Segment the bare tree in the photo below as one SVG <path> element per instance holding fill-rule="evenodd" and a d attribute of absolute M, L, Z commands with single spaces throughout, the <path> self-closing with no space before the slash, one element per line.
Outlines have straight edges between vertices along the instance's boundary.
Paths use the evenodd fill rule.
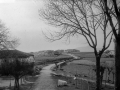
<path fill-rule="evenodd" d="M 18 44 L 18 39 L 16 38 L 12 38 L 8 29 L 5 25 L 4 22 L 3 24 L 1 20 L 0 22 L 0 50 L 9 49 L 14 49 L 19 43 Z"/>
<path fill-rule="evenodd" d="M 115 38 L 115 74 L 116 72 L 115 77 L 115 90 L 120 90 L 120 84 L 119 86 L 120 82 L 120 1 L 118 0 L 97 0 L 100 2 L 101 6 L 102 7 L 104 12 L 108 18 L 108 20 L 110 25 Z"/>
<path fill-rule="evenodd" d="M 100 66 L 100 78 L 101 82 L 100 80 L 101 85 L 103 84 L 102 83 L 104 75 L 106 68 L 106 62 L 102 62 Z M 96 66 L 93 65 L 92 67 L 93 69 L 92 70 L 96 72 L 97 70 L 96 71 Z M 102 87 L 103 86 L 101 86 L 101 87 Z"/>
<path fill-rule="evenodd" d="M 106 67 L 108 75 L 108 79 L 107 79 L 109 83 L 110 79 L 110 75 L 112 72 L 113 76 L 113 84 L 114 82 L 114 69 L 115 71 L 114 64 L 116 62 L 112 61 L 106 61 Z"/>
<path fill-rule="evenodd" d="M 18 59 L 20 58 L 16 58 L 8 59 L 9 58 L 5 59 L 7 58 L 3 59 L 2 60 L 0 64 L 0 75 L 5 76 L 13 76 L 15 80 L 14 90 L 19 90 L 19 79 L 20 79 L 25 76 L 28 75 L 32 75 L 32 74 L 34 71 L 33 67 L 34 69 L 34 63 L 32 62 L 27 61 L 26 59 L 22 58 Z"/>
<path fill-rule="evenodd" d="M 58 31 L 53 32 L 55 33 L 50 33 L 50 37 L 45 34 L 48 39 L 52 41 L 59 40 L 63 38 L 64 37 L 70 38 L 72 36 L 79 35 L 77 36 L 81 35 L 85 38 L 90 47 L 92 47 L 94 50 L 95 55 L 96 59 L 96 77 L 97 75 L 96 84 L 96 90 L 100 90 L 101 88 L 101 86 L 100 81 L 101 83 L 100 76 L 100 60 L 103 53 L 110 45 L 111 43 L 113 34 L 111 30 L 108 26 L 109 25 L 108 20 L 109 19 L 105 14 L 102 8 L 99 4 L 101 4 L 96 0 L 48 0 L 47 9 L 44 10 L 40 12 L 40 15 L 49 22 L 49 24 L 59 27 L 60 27 L 60 30 Z M 102 45 L 102 49 L 99 51 L 98 52 L 97 47 L 99 43 L 98 34 L 99 36 L 100 32 L 102 32 L 101 37 Z"/>

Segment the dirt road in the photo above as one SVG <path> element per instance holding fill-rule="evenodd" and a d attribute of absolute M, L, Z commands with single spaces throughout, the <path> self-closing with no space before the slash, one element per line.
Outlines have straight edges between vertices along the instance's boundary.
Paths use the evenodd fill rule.
<path fill-rule="evenodd" d="M 51 64 L 51 65 L 44 67 L 42 71 L 41 69 L 41 73 L 40 76 L 35 84 L 31 90 L 56 90 L 56 85 L 51 76 L 52 70 L 51 72 L 51 67 L 55 66 L 53 65 L 55 64 Z"/>

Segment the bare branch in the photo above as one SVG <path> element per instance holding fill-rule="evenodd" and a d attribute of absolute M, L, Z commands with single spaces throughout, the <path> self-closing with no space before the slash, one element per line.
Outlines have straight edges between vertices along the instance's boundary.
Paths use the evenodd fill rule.
<path fill-rule="evenodd" d="M 12 38 L 10 35 L 8 28 L 6 28 L 5 24 L 2 23 L 2 21 L 0 21 L 0 50 L 9 49 L 15 49 L 15 48 L 18 44 L 18 39 L 16 38 Z"/>
<path fill-rule="evenodd" d="M 103 10 L 105 5 L 98 0 L 85 0 L 87 1 L 79 0 L 49 0 L 50 4 L 50 5 L 47 10 L 45 10 L 43 14 L 46 20 L 51 24 L 55 26 L 61 27 L 62 29 L 57 32 L 52 33 L 51 32 L 49 38 L 44 32 L 45 37 L 46 37 L 51 41 L 59 40 L 65 37 L 69 40 L 71 39 L 69 38 L 75 35 L 82 35 L 86 40 L 90 47 L 91 46 L 96 52 L 97 50 L 98 38 L 98 31 L 100 31 L 100 29 L 103 33 L 103 37 L 104 37 L 102 41 L 103 41 L 103 49 L 110 45 L 106 45 L 107 39 L 109 39 L 108 36 L 111 36 L 112 32 L 113 31 L 109 31 L 108 33 L 108 23 L 109 25 L 108 19 Z M 112 5 L 111 10 L 113 7 Z M 97 52 L 95 53 L 99 54 Z"/>

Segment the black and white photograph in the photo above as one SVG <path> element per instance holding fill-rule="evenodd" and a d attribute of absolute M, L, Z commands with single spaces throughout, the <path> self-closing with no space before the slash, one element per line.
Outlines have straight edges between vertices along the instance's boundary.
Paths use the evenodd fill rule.
<path fill-rule="evenodd" d="M 120 0 L 0 0 L 0 90 L 120 90 Z"/>

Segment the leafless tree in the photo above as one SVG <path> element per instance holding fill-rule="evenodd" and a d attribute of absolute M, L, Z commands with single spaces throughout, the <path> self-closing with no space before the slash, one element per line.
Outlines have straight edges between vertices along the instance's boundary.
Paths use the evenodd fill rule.
<path fill-rule="evenodd" d="M 16 38 L 12 38 L 8 29 L 5 25 L 4 22 L 3 24 L 1 20 L 0 22 L 0 50 L 9 49 L 14 49 L 19 43 L 18 44 L 18 39 Z"/>
<path fill-rule="evenodd" d="M 100 81 L 101 85 L 103 84 L 102 83 L 104 75 L 106 68 L 106 62 L 102 62 L 100 66 L 100 77 L 101 83 Z M 96 66 L 93 65 L 92 67 L 93 69 L 92 70 L 96 72 L 97 70 L 96 71 Z M 101 87 L 102 87 L 103 86 L 101 86 Z"/>
<path fill-rule="evenodd" d="M 45 10 L 41 11 L 40 12 L 40 16 L 41 16 L 46 20 L 50 23 L 49 24 L 59 27 L 60 27 L 60 30 L 58 31 L 53 32 L 55 33 L 50 33 L 50 36 L 48 36 L 45 34 L 48 39 L 52 41 L 54 41 L 62 39 L 64 37 L 70 38 L 72 36 L 78 35 L 76 36 L 82 35 L 86 40 L 90 47 L 92 47 L 94 50 L 95 55 L 96 59 L 96 77 L 97 75 L 96 84 L 96 90 L 100 90 L 101 89 L 100 78 L 100 60 L 103 53 L 110 45 L 111 43 L 113 34 L 111 30 L 108 26 L 109 25 L 108 20 L 109 19 L 105 14 L 102 8 L 99 4 L 101 4 L 96 0 L 48 0 L 47 7 Z M 100 32 L 102 32 L 101 37 L 102 45 L 103 45 L 101 50 L 99 51 L 98 52 L 97 47 L 99 43 L 99 41 L 98 36 Z"/>
<path fill-rule="evenodd" d="M 115 38 L 115 74 L 116 72 L 115 77 L 115 90 L 120 90 L 120 84 L 119 86 L 120 82 L 120 0 L 97 0 L 100 2 L 101 6 L 103 9 L 103 10 L 107 17 L 113 33 Z"/>

